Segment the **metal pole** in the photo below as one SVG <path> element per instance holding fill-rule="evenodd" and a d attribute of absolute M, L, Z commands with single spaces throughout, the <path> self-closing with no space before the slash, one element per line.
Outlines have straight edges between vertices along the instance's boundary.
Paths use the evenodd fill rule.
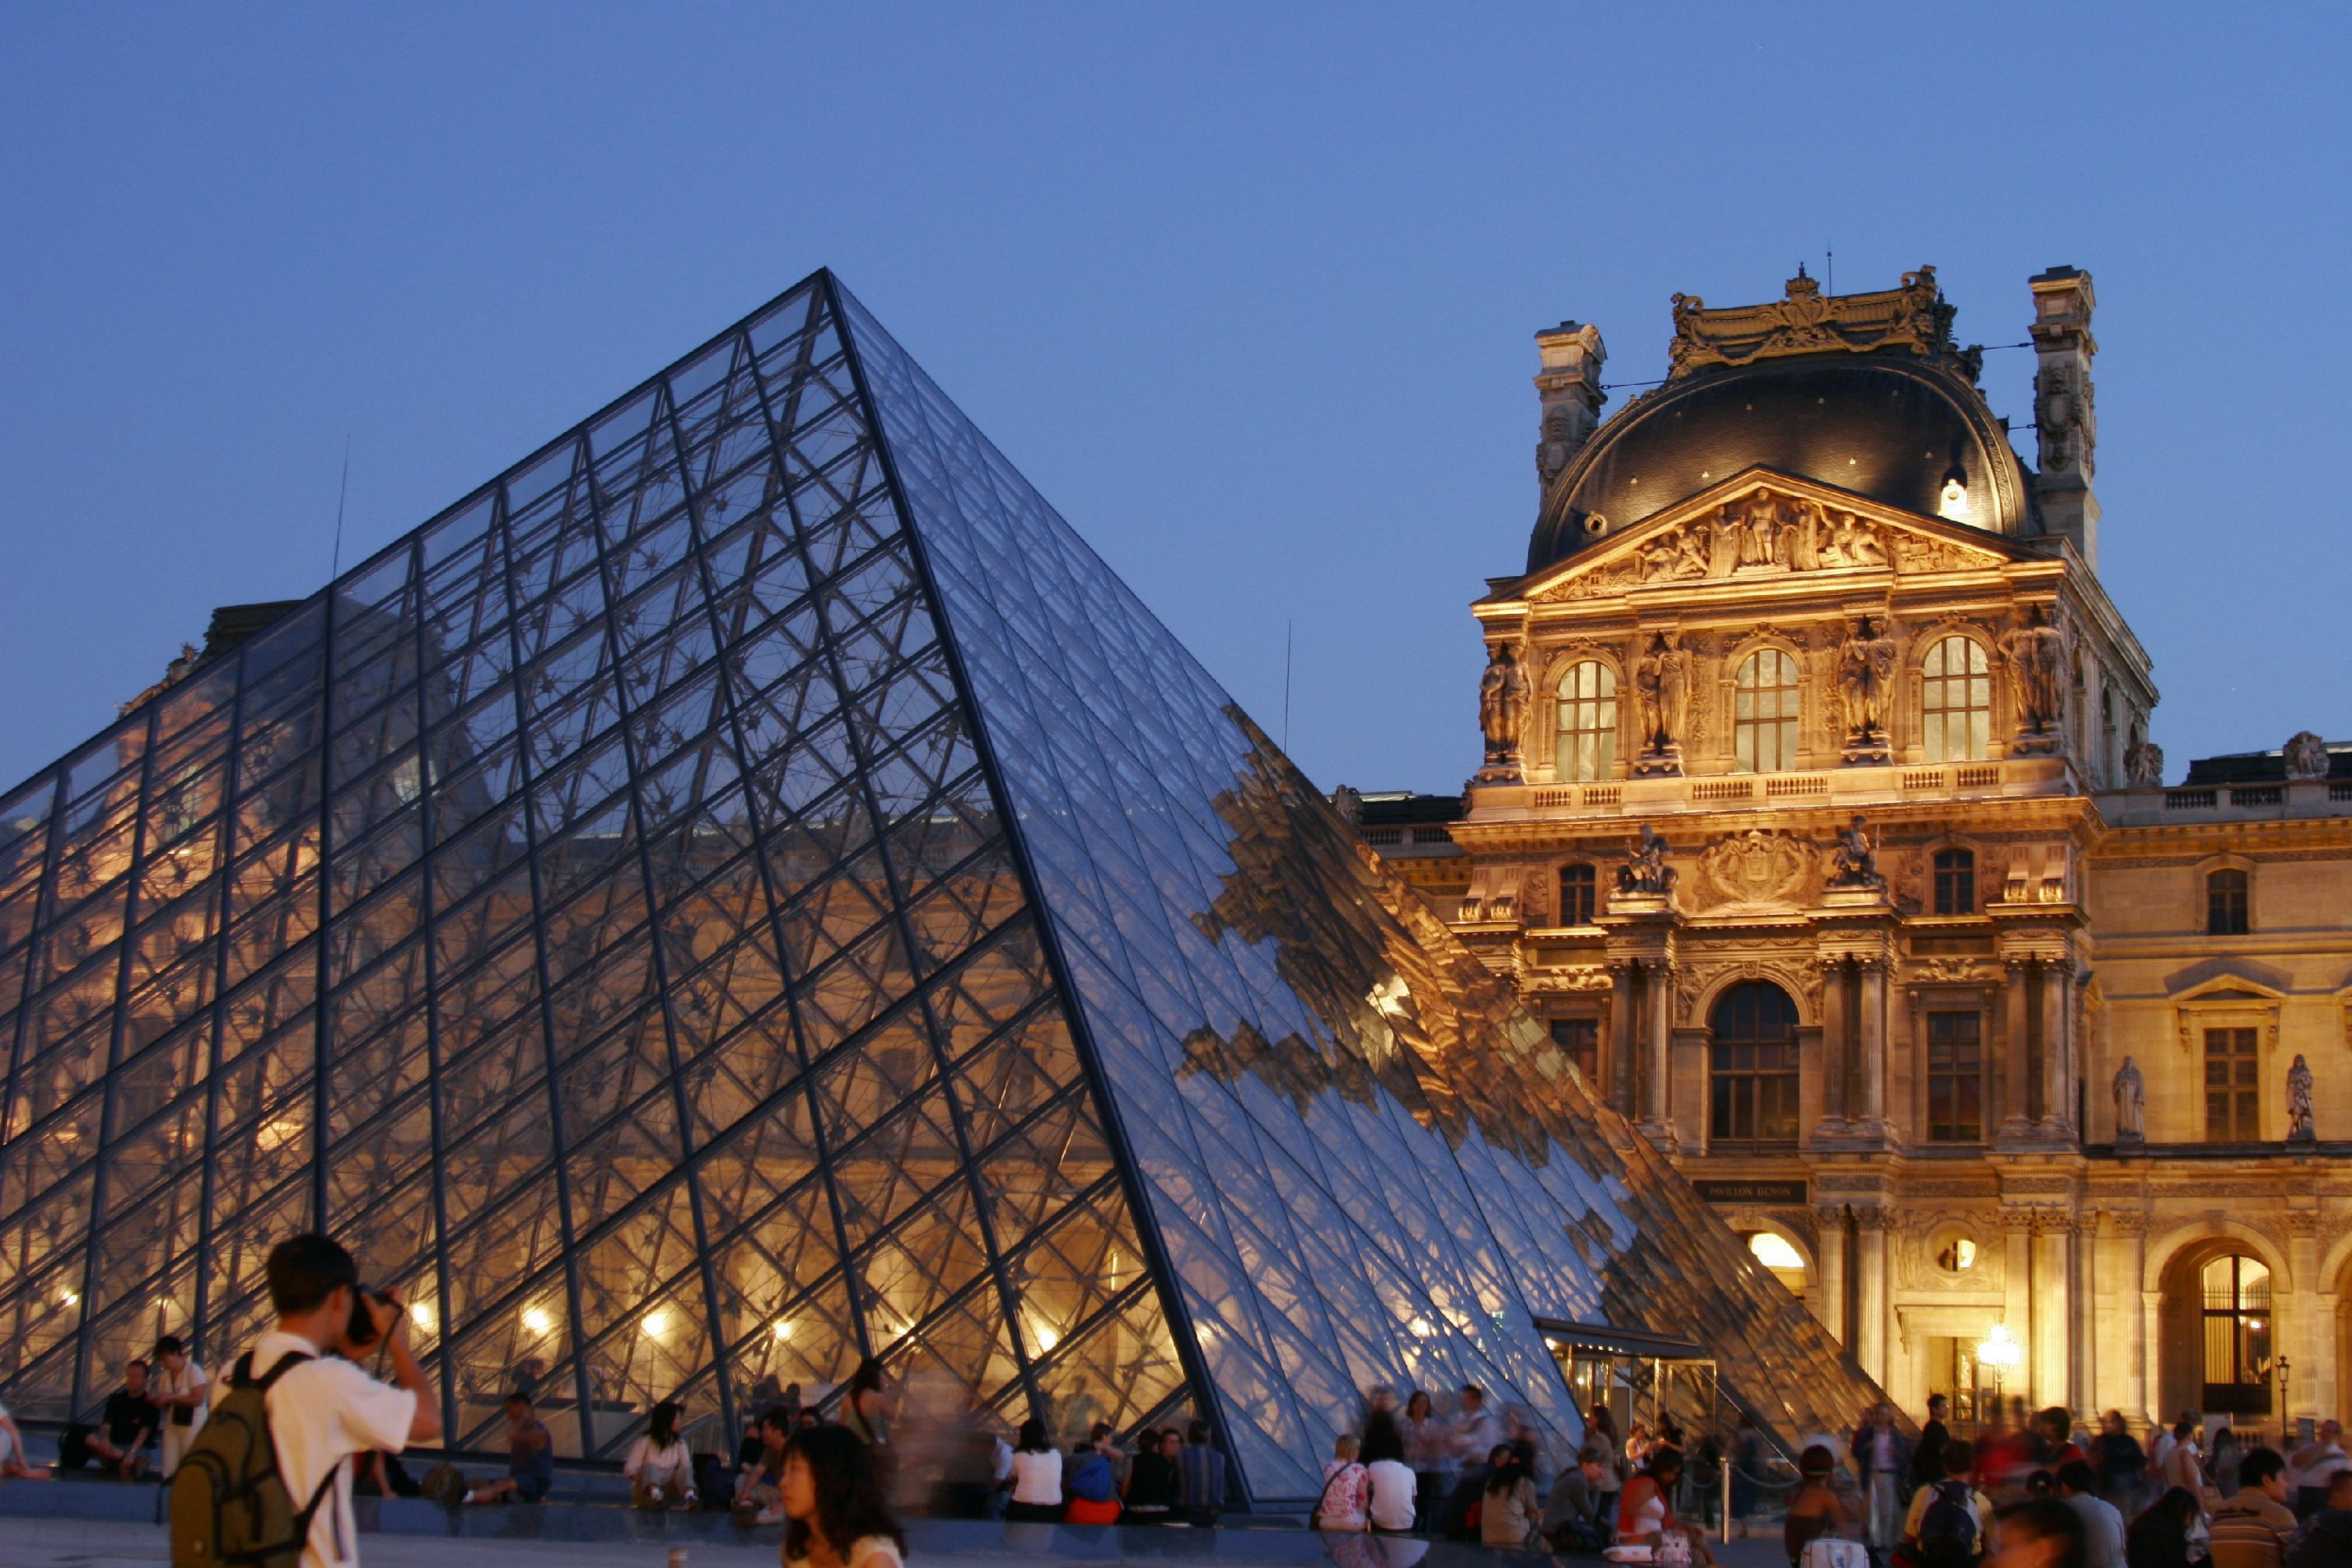
<path fill-rule="evenodd" d="M 1731 1540 L 1733 1475 L 1734 1458 L 1727 1452 L 1719 1467 L 1720 1475 L 1721 1511 L 1719 1529 L 1719 1540 L 1727 1544 Z"/>

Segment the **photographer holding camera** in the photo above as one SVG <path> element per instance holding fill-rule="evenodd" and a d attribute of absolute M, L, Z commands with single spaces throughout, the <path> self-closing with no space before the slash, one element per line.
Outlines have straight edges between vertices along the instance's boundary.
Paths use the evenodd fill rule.
<path fill-rule="evenodd" d="M 412 1442 L 430 1442 L 441 1435 L 437 1398 L 407 1345 L 405 1315 L 396 1299 L 363 1289 L 349 1252 L 325 1236 L 306 1233 L 279 1243 L 268 1258 L 267 1278 L 278 1326 L 258 1338 L 238 1369 L 237 1383 L 247 1387 L 268 1381 L 263 1399 L 268 1433 L 286 1491 L 307 1525 L 300 1568 L 352 1568 L 358 1558 L 350 1458 L 380 1449 L 397 1452 Z M 378 1382 L 355 1363 L 387 1350 L 397 1387 Z"/>

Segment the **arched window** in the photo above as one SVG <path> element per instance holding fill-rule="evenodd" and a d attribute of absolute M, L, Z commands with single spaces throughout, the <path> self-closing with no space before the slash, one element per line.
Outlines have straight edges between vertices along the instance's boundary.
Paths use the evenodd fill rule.
<path fill-rule="evenodd" d="M 1559 873 L 1559 923 L 1563 926 L 1582 926 L 1593 924 L 1597 911 L 1598 879 L 1595 867 L 1587 862 L 1564 865 Z"/>
<path fill-rule="evenodd" d="M 1923 663 L 1923 722 L 1926 762 L 1934 763 L 1983 759 L 1991 755 L 1991 679 L 1984 647 L 1970 637 L 1957 635 L 1941 638 L 1929 648 Z"/>
<path fill-rule="evenodd" d="M 1786 771 L 1795 766 L 1800 728 L 1800 687 L 1796 663 L 1787 653 L 1769 647 L 1753 654 L 1739 666 L 1736 679 L 1734 731 L 1737 771 L 1762 773 Z"/>
<path fill-rule="evenodd" d="M 1718 1148 L 1794 1144 L 1798 1134 L 1799 1086 L 1796 1007 L 1784 991 L 1769 982 L 1749 981 L 1732 985 L 1717 1002 L 1710 1014 L 1711 1146 Z"/>
<path fill-rule="evenodd" d="M 1976 912 L 1975 867 L 1973 852 L 1959 847 L 1937 851 L 1933 858 L 1934 913 L 1939 916 L 1970 915 Z"/>
<path fill-rule="evenodd" d="M 2218 935 L 2247 934 L 2250 931 L 2250 877 L 2243 869 L 2225 868 L 2210 872 L 2206 879 L 2208 934 Z"/>
<path fill-rule="evenodd" d="M 2263 1263 L 2241 1254 L 2212 1258 L 2201 1270 L 2204 1382 L 2202 1410 L 2216 1413 L 2267 1415 L 2271 1407 L 2270 1381 L 2273 1371 L 2273 1331 L 2271 1277 Z"/>
<path fill-rule="evenodd" d="M 1559 778 L 1566 783 L 1605 779 L 1612 775 L 1618 723 L 1615 672 L 1598 660 L 1581 660 L 1570 666 L 1559 684 L 1557 760 Z"/>

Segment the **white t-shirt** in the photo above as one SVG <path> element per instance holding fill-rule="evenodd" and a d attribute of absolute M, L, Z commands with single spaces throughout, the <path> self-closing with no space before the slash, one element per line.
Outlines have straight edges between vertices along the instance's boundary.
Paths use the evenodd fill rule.
<path fill-rule="evenodd" d="M 176 1395 L 191 1393 L 200 1386 L 206 1387 L 205 1402 L 184 1413 L 180 1408 L 158 1409 L 156 1418 L 159 1426 L 181 1425 L 178 1416 L 186 1413 L 190 1417 L 186 1429 L 191 1439 L 207 1417 L 212 1394 L 206 1374 L 201 1366 L 190 1357 L 176 1375 L 159 1358 L 151 1368 L 148 1387 L 152 1395 Z"/>
<path fill-rule="evenodd" d="M 352 1468 L 347 1461 L 351 1455 L 381 1449 L 395 1453 L 404 1448 L 415 1411 L 415 1394 L 378 1382 L 349 1361 L 320 1354 L 314 1344 L 298 1335 L 272 1330 L 256 1341 L 251 1352 L 253 1376 L 262 1378 L 289 1352 L 315 1358 L 289 1370 L 268 1392 L 267 1408 L 281 1475 L 297 1511 L 306 1505 L 331 1471 L 335 1475 L 331 1498 L 314 1513 L 301 1559 L 302 1568 L 348 1568 L 358 1562 L 357 1529 L 352 1508 Z"/>
<path fill-rule="evenodd" d="M 886 1536 L 867 1536 L 857 1539 L 844 1556 L 845 1568 L 904 1568 L 903 1558 L 895 1542 Z M 788 1568 L 809 1568 L 810 1559 L 786 1559 Z"/>
<path fill-rule="evenodd" d="M 1370 1481 L 1370 1518 L 1373 1528 L 1392 1531 L 1411 1531 L 1415 1510 L 1416 1477 L 1411 1468 L 1398 1460 L 1382 1459 L 1367 1466 Z"/>
<path fill-rule="evenodd" d="M 649 1486 L 666 1488 L 682 1475 L 691 1483 L 692 1456 L 683 1437 L 674 1437 L 667 1447 L 656 1447 L 650 1436 L 642 1436 L 635 1442 L 625 1465 L 624 1473 L 629 1479 L 645 1480 Z"/>
<path fill-rule="evenodd" d="M 1052 1506 L 1063 1502 L 1062 1487 L 1063 1456 L 1058 1450 L 1049 1449 L 1042 1452 L 1016 1450 L 1012 1457 L 1012 1472 L 1014 1481 L 1011 1500 L 1021 1503 Z"/>

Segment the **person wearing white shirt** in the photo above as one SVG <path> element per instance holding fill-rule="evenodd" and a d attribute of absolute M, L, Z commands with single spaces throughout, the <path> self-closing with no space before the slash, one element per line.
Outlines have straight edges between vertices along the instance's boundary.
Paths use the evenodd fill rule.
<path fill-rule="evenodd" d="M 1485 1410 L 1483 1388 L 1470 1384 L 1460 1391 L 1458 1414 L 1454 1433 L 1454 1448 L 1459 1463 L 1465 1468 L 1482 1463 L 1494 1447 L 1504 1441 L 1502 1427 L 1495 1416 Z"/>
<path fill-rule="evenodd" d="M 208 1411 L 209 1397 L 205 1370 L 189 1357 L 180 1338 L 166 1334 L 158 1340 L 148 1385 L 150 1402 L 156 1407 L 161 1427 L 161 1452 L 158 1473 L 168 1481 L 204 1423 Z"/>
<path fill-rule="evenodd" d="M 305 1233 L 277 1245 L 267 1262 L 267 1278 L 277 1324 L 247 1352 L 245 1373 L 258 1381 L 289 1356 L 301 1358 L 270 1386 L 265 1400 L 280 1475 L 299 1511 L 317 1499 L 300 1559 L 301 1568 L 354 1568 L 358 1562 L 357 1529 L 352 1508 L 352 1456 L 378 1450 L 398 1451 L 412 1442 L 430 1442 L 441 1436 L 437 1398 L 406 1343 L 406 1315 L 395 1298 L 361 1290 L 355 1264 L 346 1250 L 325 1236 Z M 354 1363 L 386 1350 L 398 1387 L 377 1382 Z M 355 1295 L 363 1305 L 367 1338 L 352 1339 Z"/>
<path fill-rule="evenodd" d="M 624 1474 L 632 1483 L 632 1503 L 639 1510 L 695 1509 L 699 1501 L 693 1481 L 691 1453 L 677 1428 L 681 1408 L 674 1402 L 663 1401 L 649 1412 L 647 1431 L 635 1441 L 625 1463 Z"/>
<path fill-rule="evenodd" d="M 1063 1455 L 1050 1444 L 1043 1421 L 1032 1418 L 1022 1423 L 1012 1459 L 1013 1488 L 1004 1517 L 1014 1521 L 1049 1522 L 1060 1521 L 1066 1506 L 1063 1492 Z"/>

